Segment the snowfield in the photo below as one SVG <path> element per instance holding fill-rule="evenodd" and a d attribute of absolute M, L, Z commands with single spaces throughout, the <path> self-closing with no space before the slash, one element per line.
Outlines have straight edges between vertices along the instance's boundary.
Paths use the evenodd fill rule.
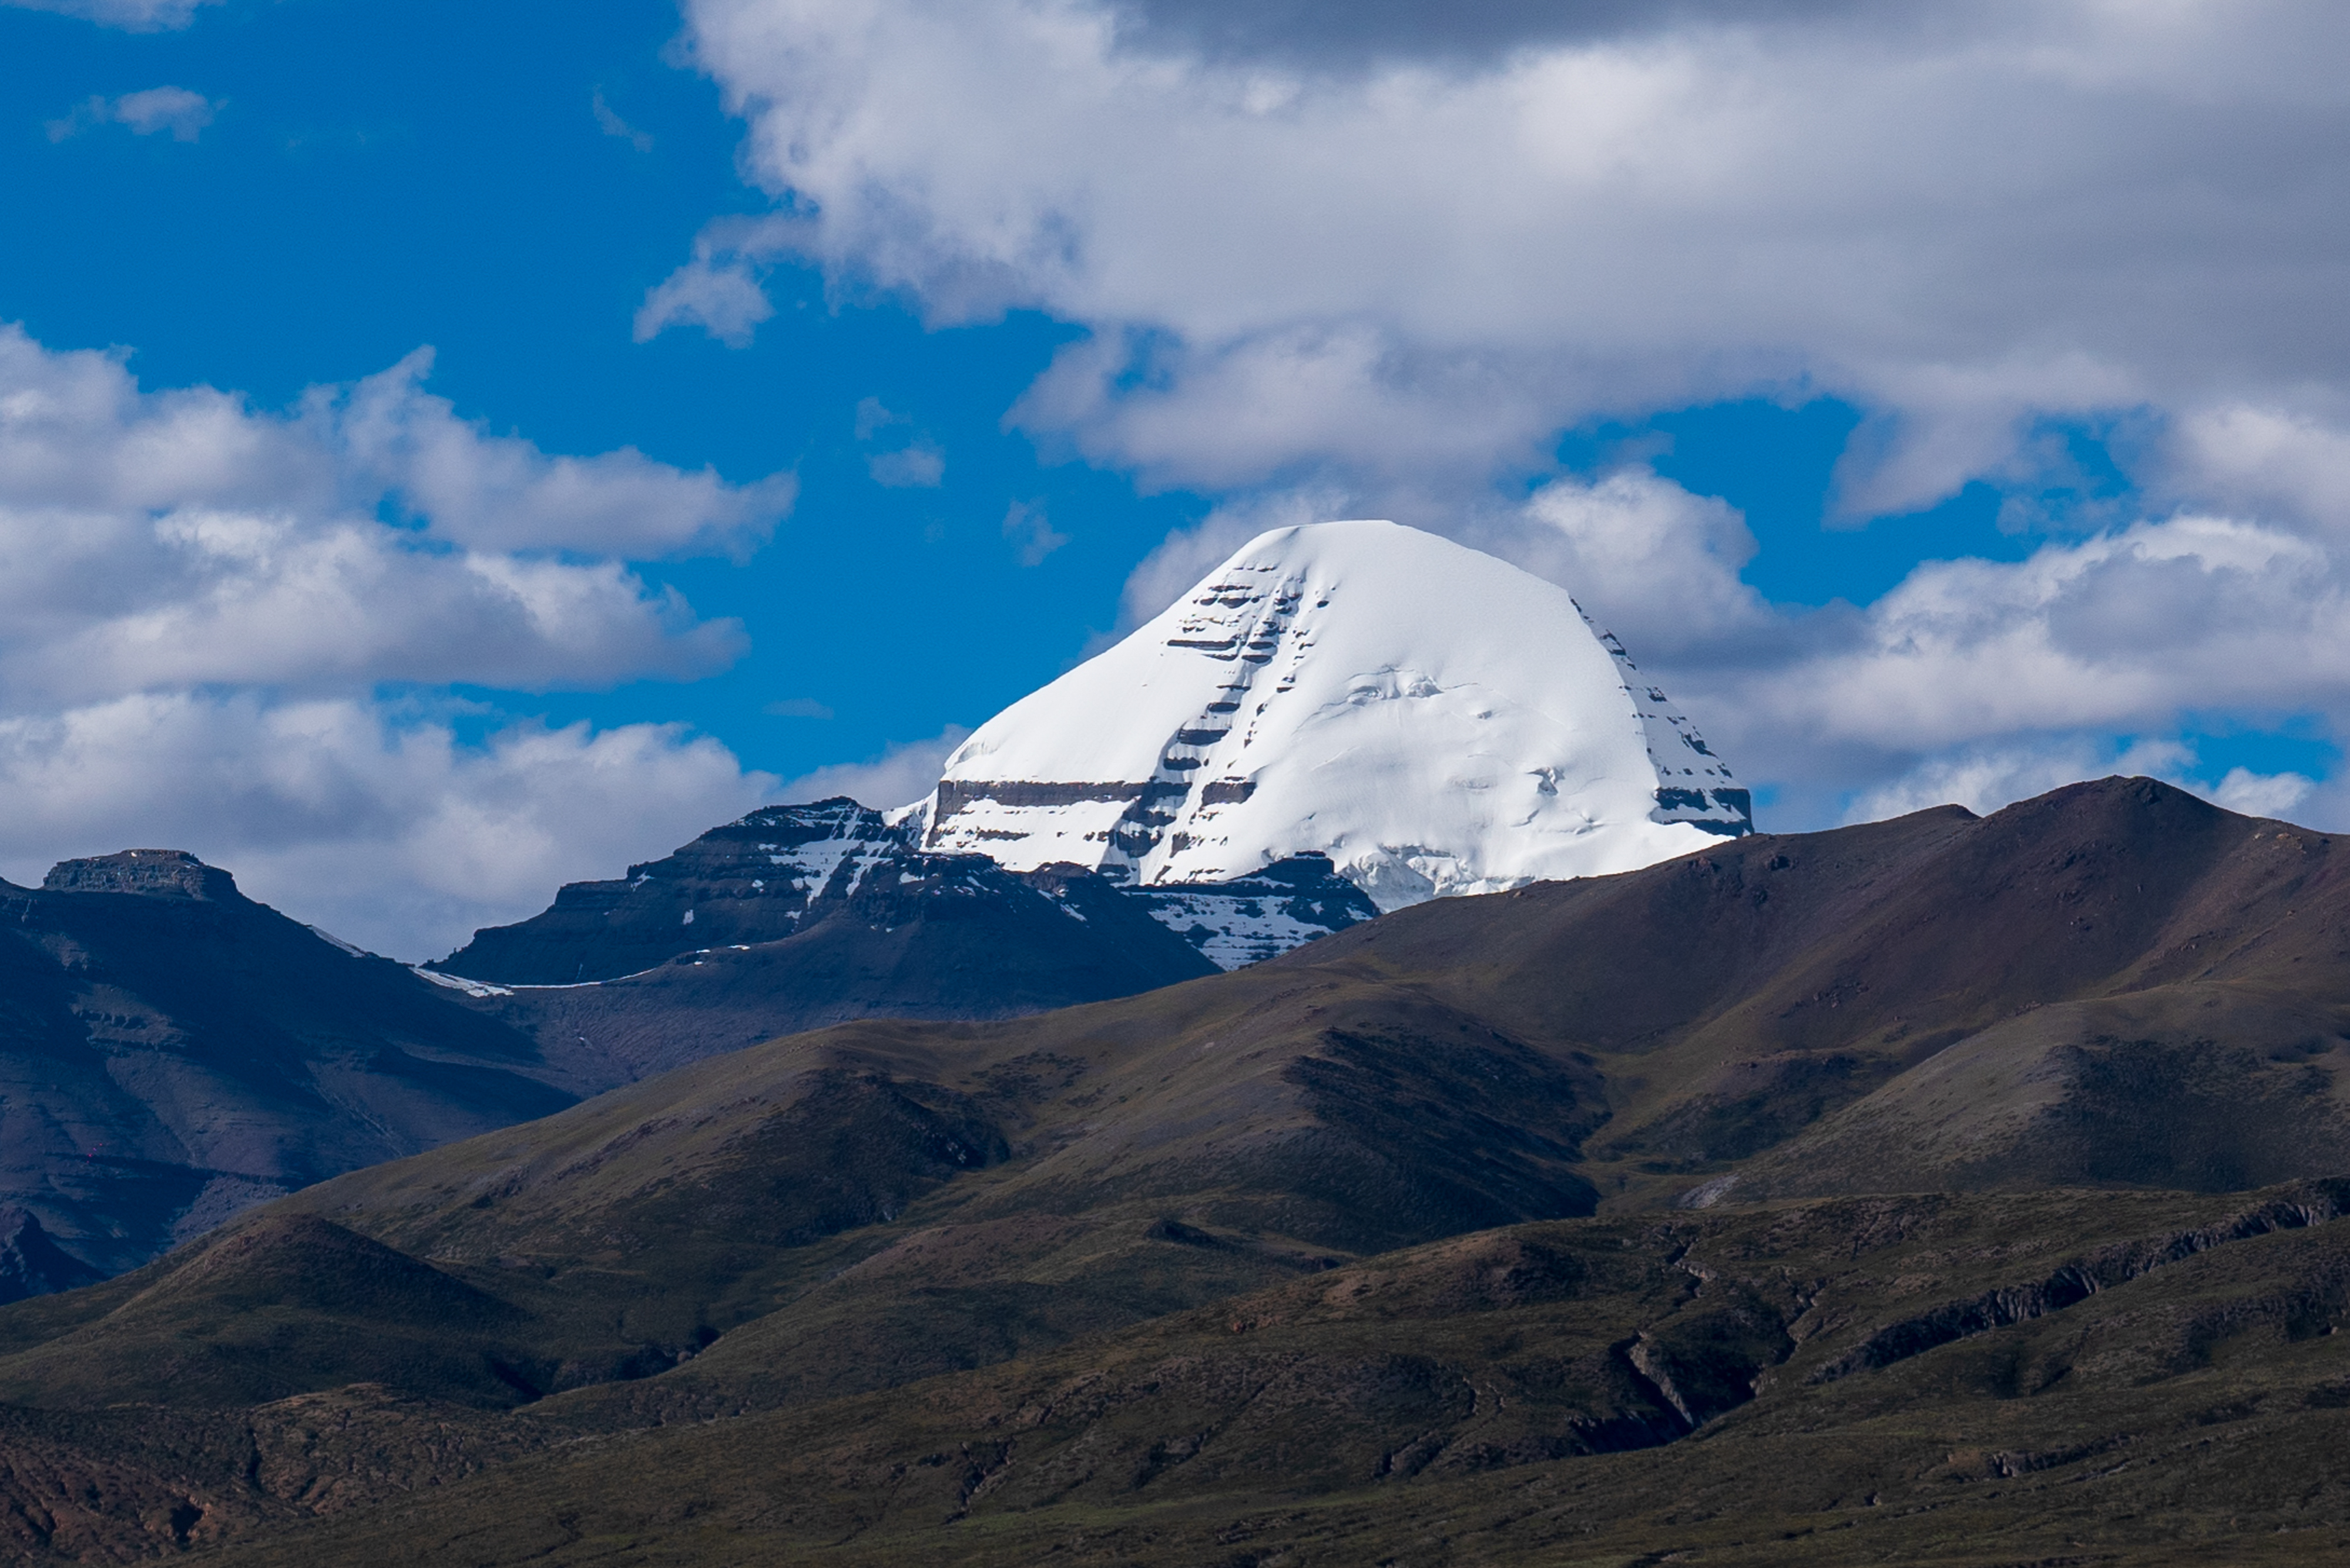
<path fill-rule="evenodd" d="M 1323 852 L 1383 910 L 1441 897 L 1637 868 L 1752 829 L 1749 795 L 1689 722 L 1562 589 L 1490 556 L 1391 522 L 1355 521 L 1282 528 L 1253 539 L 1167 610 L 1118 644 L 991 719 L 951 757 L 936 792 L 911 812 L 930 849 L 984 853 L 1015 871 L 1066 861 L 1143 888 L 1226 881 L 1299 852 Z"/>

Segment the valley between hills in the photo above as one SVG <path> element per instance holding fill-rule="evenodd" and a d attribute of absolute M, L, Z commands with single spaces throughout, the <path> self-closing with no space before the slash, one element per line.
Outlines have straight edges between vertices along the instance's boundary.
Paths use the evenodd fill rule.
<path fill-rule="evenodd" d="M 2333 836 L 2225 812 L 2150 780 L 2077 784 L 1981 819 L 1955 807 L 1814 835 L 1743 836 L 1634 872 L 1416 904 L 1257 963 L 1126 996 L 998 1020 L 858 1019 L 697 1060 L 547 1115 L 306 1186 L 117 1278 L 0 1306 L 0 1534 L 25 1563 L 179 1557 L 226 1563 L 811 1563 L 1347 1564 L 2303 1563 L 2350 1552 L 2350 880 Z"/>

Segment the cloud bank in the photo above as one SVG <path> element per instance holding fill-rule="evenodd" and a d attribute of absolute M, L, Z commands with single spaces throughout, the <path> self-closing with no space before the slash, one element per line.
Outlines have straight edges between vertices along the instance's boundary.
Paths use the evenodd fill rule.
<path fill-rule="evenodd" d="M 723 747 L 668 726 L 548 730 L 398 693 L 456 682 L 522 691 L 596 688 L 645 677 L 685 679 L 724 667 L 741 651 L 741 628 L 702 618 L 674 592 L 650 587 L 627 563 L 685 552 L 740 551 L 764 537 L 792 502 L 788 475 L 741 487 L 623 452 L 574 459 L 484 431 L 422 389 L 427 353 L 350 387 L 317 389 L 283 415 L 207 388 L 143 390 L 116 355 L 51 351 L 14 326 L 0 326 L 0 870 L 36 878 L 53 857 L 144 846 L 186 847 L 236 870 L 248 890 L 357 940 L 412 958 L 447 950 L 483 921 L 535 910 L 556 882 L 669 846 L 750 804 L 775 782 L 743 771 Z"/>
<path fill-rule="evenodd" d="M 1011 414 L 1045 444 L 1226 504 L 1139 570 L 1128 609 L 1253 517 L 1378 511 L 1483 543 L 1584 593 L 1756 772 L 1830 821 L 1854 789 L 1882 803 L 1993 755 L 2013 761 L 1970 776 L 2038 777 L 2019 759 L 2122 755 L 2120 736 L 2176 728 L 2194 711 L 2345 719 L 2343 544 L 2350 506 L 2350 13 L 2298 4 L 1712 4 L 1237 5 L 1206 0 L 688 0 L 691 50 L 748 124 L 743 166 L 776 200 L 765 219 L 720 221 L 648 303 L 639 330 L 693 324 L 738 341 L 757 329 L 761 270 L 783 256 L 816 262 L 847 283 L 899 292 L 941 323 L 1033 307 L 1085 327 Z M 2137 429 L 2126 512 L 2013 523 L 2055 529 L 2023 563 L 1929 562 L 1877 604 L 1795 613 L 1764 604 L 1737 576 L 1756 546 L 1733 511 L 1637 470 L 1550 484 L 1523 504 L 1495 486 L 1550 473 L 1558 432 L 1594 421 L 1755 395 L 1844 398 L 1866 415 L 1839 470 L 1834 504 L 1849 520 L 1924 508 L 1982 477 L 2027 491 L 2065 466 L 2053 426 Z"/>

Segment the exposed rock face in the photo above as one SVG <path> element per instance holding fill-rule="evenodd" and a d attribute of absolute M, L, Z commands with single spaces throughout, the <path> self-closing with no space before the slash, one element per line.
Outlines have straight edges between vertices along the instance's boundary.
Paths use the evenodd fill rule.
<path fill-rule="evenodd" d="M 603 1087 L 793 1032 L 873 1015 L 948 1020 L 999 1018 L 1131 994 L 1216 971 L 1196 940 L 1154 918 L 1155 910 L 1090 871 L 1066 867 L 1017 876 L 983 856 L 929 854 L 875 811 L 840 798 L 811 805 L 770 807 L 705 835 L 663 860 L 632 867 L 627 879 L 567 886 L 546 912 L 514 926 L 489 929 L 426 973 L 472 989 L 473 1004 L 534 1033 L 580 1080 Z"/>
<path fill-rule="evenodd" d="M 1751 798 L 1690 722 L 1561 589 L 1491 556 L 1393 523 L 1348 522 L 1274 530 L 1252 542 L 1128 639 L 994 717 L 955 753 L 920 815 L 930 848 L 984 853 L 1018 870 L 1066 861 L 1142 888 L 1224 882 L 1300 853 L 1324 854 L 1383 909 L 1440 897 L 1636 868 L 1752 831 Z"/>
<path fill-rule="evenodd" d="M 1337 874 L 1326 855 L 1303 854 L 1276 862 L 1253 875 L 1219 883 L 1167 884 L 1127 888 L 1123 895 L 1147 909 L 1155 919 L 1183 936 L 1222 970 L 1230 971 L 1275 956 L 1328 933 L 1376 918 L 1379 911 L 1367 895 Z"/>
<path fill-rule="evenodd" d="M 663 859 L 630 867 L 623 879 L 565 885 L 547 911 L 515 925 L 480 930 L 470 944 L 428 968 L 497 984 L 559 984 L 611 979 L 651 968 L 682 951 L 767 942 L 792 936 L 827 890 L 841 894 L 857 887 L 879 860 L 905 853 L 912 846 L 876 812 L 843 796 L 814 805 L 768 807 L 704 834 Z"/>
<path fill-rule="evenodd" d="M 37 1293 L 130 1267 L 245 1208 L 328 1176 L 561 1108 L 575 1098 L 528 1038 L 472 1011 L 393 961 L 345 949 L 239 893 L 230 874 L 179 852 L 142 850 L 59 864 L 36 890 L 0 884 L 0 1296 Z"/>
<path fill-rule="evenodd" d="M 0 1303 L 72 1289 L 101 1280 L 103 1272 L 60 1250 L 32 1212 L 17 1204 L 0 1205 Z"/>
<path fill-rule="evenodd" d="M 123 851 L 109 856 L 64 861 L 54 866 L 43 881 L 44 891 L 66 893 L 119 893 L 223 902 L 240 898 L 230 872 L 209 866 L 184 851 L 146 849 Z"/>
<path fill-rule="evenodd" d="M 975 974 L 941 991 L 940 965 L 899 955 L 892 985 L 868 991 L 860 1005 L 911 1017 L 990 1017 L 1129 993 L 1202 973 L 1263 959 L 1377 914 L 1375 906 L 1318 856 L 1301 857 L 1226 884 L 1127 888 L 1086 867 L 1064 863 L 1014 874 L 984 855 L 925 851 L 916 824 L 892 825 L 881 813 L 840 797 L 813 805 L 768 807 L 706 834 L 662 860 L 632 867 L 624 879 L 567 885 L 546 912 L 512 926 L 488 929 L 428 971 L 504 987 L 574 985 L 645 975 L 681 955 L 728 954 L 745 947 L 765 957 L 720 960 L 736 970 L 766 969 L 774 992 L 763 1012 L 775 1023 L 752 1039 L 868 1012 L 837 1011 L 847 1000 L 766 948 L 834 922 L 825 945 L 840 956 L 861 940 L 895 951 L 902 944 L 883 940 L 935 914 L 967 937 L 989 918 L 1002 924 L 984 965 L 997 975 L 993 992 Z"/>

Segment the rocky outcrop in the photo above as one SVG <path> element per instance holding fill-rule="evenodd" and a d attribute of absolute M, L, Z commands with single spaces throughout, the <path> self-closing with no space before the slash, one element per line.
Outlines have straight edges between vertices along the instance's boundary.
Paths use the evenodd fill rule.
<path fill-rule="evenodd" d="M 1376 906 L 1319 855 L 1296 857 L 1226 882 L 1140 887 L 1118 883 L 1083 866 L 1060 862 L 1015 874 L 983 854 L 924 850 L 919 823 L 897 824 L 847 798 L 766 808 L 706 834 L 661 860 L 631 867 L 624 878 L 566 885 L 546 911 L 511 926 L 488 929 L 427 971 L 505 988 L 573 985 L 646 975 L 683 955 L 759 951 L 836 922 L 826 941 L 842 951 L 859 928 L 880 939 L 935 914 L 962 928 L 987 909 L 1003 919 L 994 967 L 1035 981 L 1054 968 L 1067 971 L 1068 983 L 1022 989 L 1017 999 L 927 991 L 932 971 L 918 961 L 877 1004 L 910 1016 L 993 1016 L 1128 993 L 1206 972 L 1260 961 L 1377 915 Z M 829 1015 L 833 999 L 815 992 L 778 993 L 775 1033 L 789 1021 Z M 1032 916 L 1056 908 L 1065 919 L 1037 921 Z"/>
<path fill-rule="evenodd" d="M 1366 893 L 1337 874 L 1327 855 L 1302 854 L 1279 861 L 1254 874 L 1218 883 L 1182 883 L 1127 888 L 1124 895 L 1146 909 L 1156 919 L 1179 933 L 1223 971 L 1230 971 L 1275 956 L 1322 936 L 1376 918 L 1379 910 Z"/>
<path fill-rule="evenodd" d="M 126 1269 L 254 1204 L 329 1176 L 561 1108 L 575 1098 L 528 1037 L 465 1008 L 398 963 L 343 947 L 239 893 L 231 874 L 177 851 L 140 850 L 58 864 L 37 890 L 0 884 L 0 1297 L 43 1293 Z"/>
<path fill-rule="evenodd" d="M 858 887 L 879 860 L 904 853 L 911 846 L 877 812 L 842 796 L 812 805 L 767 807 L 704 834 L 663 859 L 629 867 L 624 878 L 565 885 L 548 909 L 520 923 L 479 930 L 469 944 L 427 968 L 499 984 L 564 984 L 611 979 L 650 969 L 681 952 L 778 940 L 800 930 L 809 912 L 828 892 L 838 897 Z"/>
<path fill-rule="evenodd" d="M 60 1250 L 31 1211 L 16 1204 L 0 1205 L 0 1303 L 76 1288 L 103 1279 L 102 1272 Z"/>

